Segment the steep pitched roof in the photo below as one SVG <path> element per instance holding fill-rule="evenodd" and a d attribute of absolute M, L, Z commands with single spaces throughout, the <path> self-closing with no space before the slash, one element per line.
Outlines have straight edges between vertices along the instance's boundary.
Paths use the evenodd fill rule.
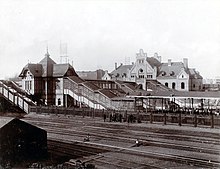
<path fill-rule="evenodd" d="M 123 74 L 126 74 L 127 76 L 128 70 L 130 70 L 131 69 L 133 65 L 120 65 L 118 68 L 111 72 L 112 75 L 122 77 Z"/>
<path fill-rule="evenodd" d="M 161 67 L 161 64 L 156 58 L 152 57 L 147 57 L 147 62 L 151 65 L 152 69 L 153 67 L 157 67 L 157 69 L 160 65 Z"/>
<path fill-rule="evenodd" d="M 71 69 L 71 75 L 74 76 L 78 76 L 75 71 L 73 67 L 69 64 L 54 64 L 53 67 L 53 77 L 62 77 L 66 75 L 69 69 L 70 71 Z"/>
<path fill-rule="evenodd" d="M 38 63 L 43 65 L 50 64 L 56 64 L 55 61 L 53 61 L 49 56 L 51 55 L 45 54 L 45 57 Z"/>
<path fill-rule="evenodd" d="M 46 77 L 54 75 L 53 74 L 53 65 L 56 64 L 49 56 L 51 56 L 47 53 L 43 59 L 38 63 L 41 64 L 42 64 L 43 70 L 43 72 L 42 77 Z"/>
<path fill-rule="evenodd" d="M 42 75 L 42 65 L 40 64 L 27 64 L 22 70 L 22 71 L 19 76 L 19 77 L 23 77 L 25 74 L 25 72 L 29 70 L 33 76 L 37 77 L 41 77 Z"/>
<path fill-rule="evenodd" d="M 203 77 L 198 73 L 200 72 L 198 72 L 194 69 L 190 69 L 188 70 L 189 72 L 190 77 L 197 79 L 202 79 Z"/>
<path fill-rule="evenodd" d="M 15 118 L 7 117 L 1 117 L 0 122 L 0 129 L 8 123 L 14 119 Z"/>
<path fill-rule="evenodd" d="M 160 67 L 159 74 L 158 72 L 158 77 L 176 77 L 180 73 L 182 69 L 185 69 L 184 64 L 181 62 L 172 62 L 170 67 L 168 64 L 169 63 L 162 63 Z"/>

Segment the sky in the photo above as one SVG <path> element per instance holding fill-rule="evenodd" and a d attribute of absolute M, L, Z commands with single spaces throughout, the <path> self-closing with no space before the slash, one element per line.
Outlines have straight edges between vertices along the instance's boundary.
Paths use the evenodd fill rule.
<path fill-rule="evenodd" d="M 162 58 L 162 62 L 167 62 L 168 58 L 174 61 L 181 61 L 185 58 L 188 58 L 189 68 L 196 68 L 204 78 L 214 78 L 220 74 L 220 0 L 117 0 L 30 0 L 0 0 L 0 79 L 4 79 L 10 77 L 18 76 L 24 66 L 28 63 L 38 63 L 43 59 L 46 52 L 47 46 L 51 57 L 56 63 L 60 63 L 60 44 L 67 44 L 67 52 L 69 63 L 73 65 L 76 71 L 102 69 L 110 72 L 114 70 L 115 62 L 122 63 L 134 62 L 139 49 L 143 49 L 151 58 L 156 51 Z"/>

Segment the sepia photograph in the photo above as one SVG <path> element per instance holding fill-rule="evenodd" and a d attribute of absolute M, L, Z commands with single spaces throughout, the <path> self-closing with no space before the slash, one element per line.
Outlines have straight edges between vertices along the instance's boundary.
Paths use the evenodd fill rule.
<path fill-rule="evenodd" d="M 0 0 L 0 152 L 0 169 L 199 169 L 220 168 L 220 0 Z"/>

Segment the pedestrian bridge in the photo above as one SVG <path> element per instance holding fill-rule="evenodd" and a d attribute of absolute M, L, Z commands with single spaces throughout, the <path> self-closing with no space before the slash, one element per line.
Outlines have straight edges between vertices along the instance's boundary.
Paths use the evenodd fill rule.
<path fill-rule="evenodd" d="M 16 83 L 15 83 L 11 81 L 0 81 L 0 96 L 4 98 L 8 101 L 14 105 L 18 107 L 23 111 L 26 113 L 29 113 L 30 106 L 32 106 L 36 105 L 32 100 L 27 97 L 26 92 L 19 88 Z"/>

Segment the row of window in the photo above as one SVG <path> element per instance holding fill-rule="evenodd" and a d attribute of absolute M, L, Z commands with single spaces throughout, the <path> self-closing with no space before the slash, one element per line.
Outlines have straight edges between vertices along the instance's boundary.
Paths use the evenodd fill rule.
<path fill-rule="evenodd" d="M 181 82 L 181 89 L 185 89 L 185 83 L 183 82 Z M 175 89 L 176 87 L 176 83 L 174 81 L 172 84 L 172 89 Z M 167 81 L 165 84 L 166 87 L 169 87 L 169 85 Z"/>
<path fill-rule="evenodd" d="M 153 75 L 147 75 L 147 79 L 152 79 L 153 77 Z M 138 78 L 144 78 L 144 75 L 139 75 Z M 136 76 L 132 75 L 131 78 L 134 78 Z"/>
<path fill-rule="evenodd" d="M 143 59 L 139 60 L 140 65 L 142 63 L 144 63 L 144 59 Z"/>
<path fill-rule="evenodd" d="M 25 90 L 31 90 L 32 88 L 32 81 L 25 81 Z"/>

